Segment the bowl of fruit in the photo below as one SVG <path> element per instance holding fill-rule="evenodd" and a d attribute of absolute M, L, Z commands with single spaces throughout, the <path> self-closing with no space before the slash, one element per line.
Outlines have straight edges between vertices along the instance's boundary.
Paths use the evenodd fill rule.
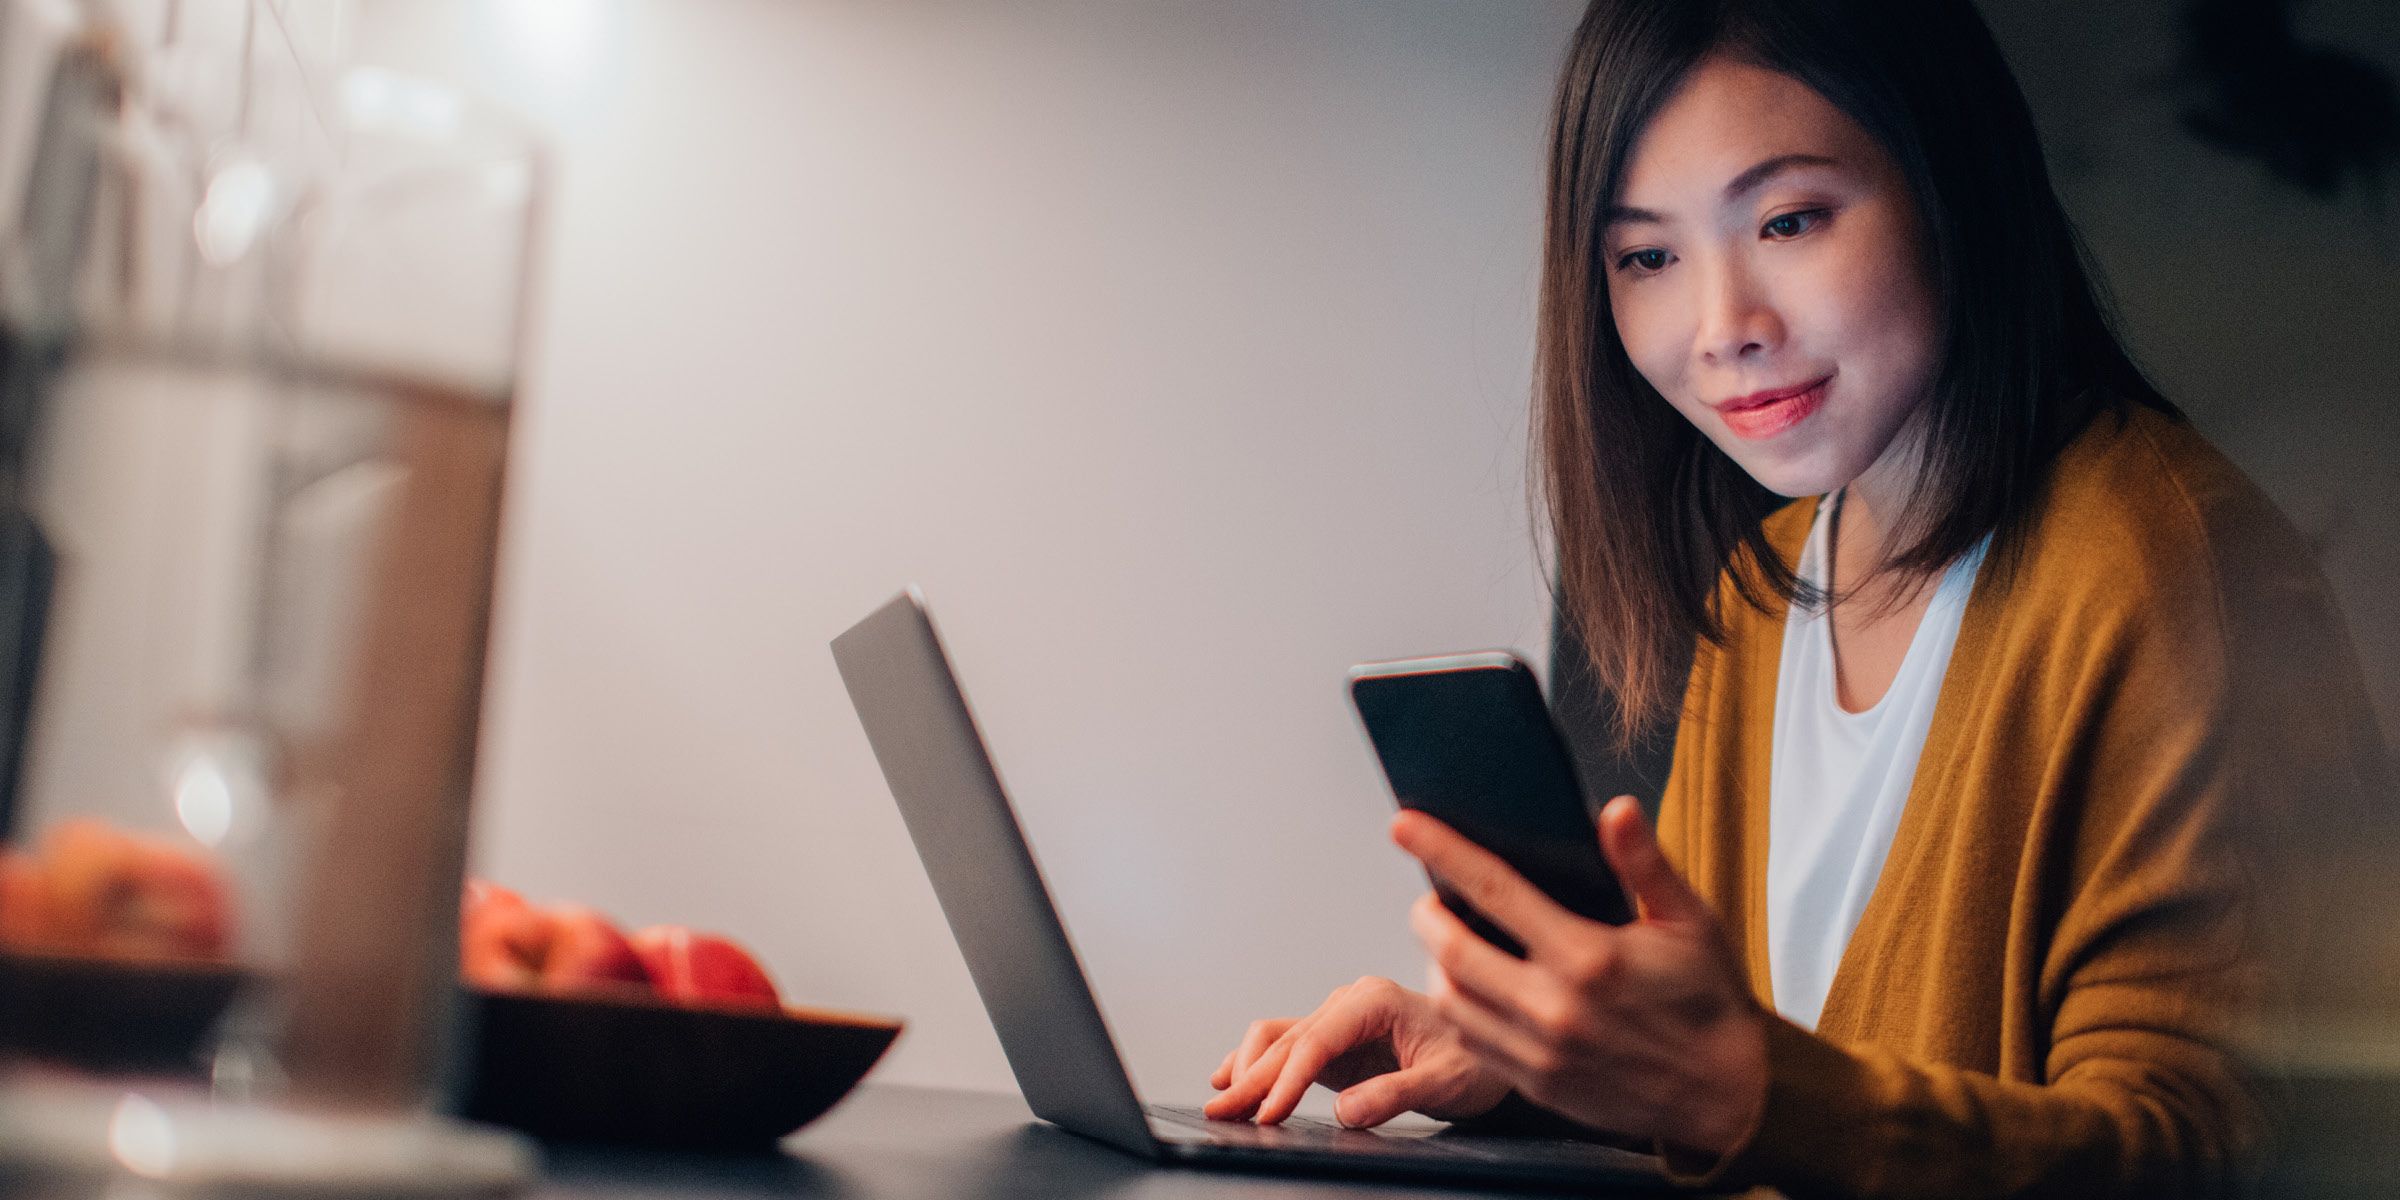
<path fill-rule="evenodd" d="M 473 881 L 461 901 L 460 955 L 471 1051 L 461 1102 L 465 1114 L 549 1139 L 712 1149 L 766 1148 L 833 1107 L 874 1066 L 903 1029 L 895 1019 L 786 1003 L 769 973 L 733 939 L 672 925 L 627 932 L 591 907 L 537 904 L 489 882 Z M 93 1069 L 162 1073 L 197 1072 L 212 1028 L 244 979 L 227 957 L 232 921 L 226 890 L 207 861 L 169 844 L 78 820 L 54 828 L 33 851 L 0 851 L 0 1033 L 16 1053 Z"/>
<path fill-rule="evenodd" d="M 549 1138 L 675 1146 L 739 1147 L 770 1144 L 831 1108 L 878 1062 L 903 1027 L 897 1020 L 783 1003 L 770 976 L 744 948 L 726 937 L 675 926 L 651 926 L 628 935 L 590 907 L 536 905 L 497 885 L 475 881 L 462 904 L 461 967 L 474 1001 L 476 1054 L 464 1106 L 466 1114 Z"/>

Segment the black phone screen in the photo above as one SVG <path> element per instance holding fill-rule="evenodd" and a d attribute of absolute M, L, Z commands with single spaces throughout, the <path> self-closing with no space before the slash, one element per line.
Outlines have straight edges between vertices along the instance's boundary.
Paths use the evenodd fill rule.
<path fill-rule="evenodd" d="M 1483 654 L 1370 665 L 1353 673 L 1351 695 L 1399 804 L 1434 816 L 1501 858 L 1561 906 L 1589 919 L 1620 925 L 1632 919 L 1632 909 L 1600 850 L 1594 817 L 1531 669 L 1511 654 Z M 1436 879 L 1433 884 L 1447 906 L 1484 939 L 1520 958 L 1524 948 Z"/>

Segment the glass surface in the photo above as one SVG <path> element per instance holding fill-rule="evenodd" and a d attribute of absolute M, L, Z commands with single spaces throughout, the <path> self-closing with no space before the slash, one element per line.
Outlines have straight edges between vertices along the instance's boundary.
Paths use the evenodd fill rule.
<path fill-rule="evenodd" d="M 171 71 L 96 26 L 64 39 L 30 125 L 26 198 L 0 244 L 0 703 L 0 1051 L 16 1111 L 158 1112 L 163 1127 L 216 1141 L 215 1171 L 234 1153 L 259 1180 L 300 1161 L 328 1118 L 411 1128 L 378 1170 L 423 1152 L 410 1186 L 438 1192 L 446 1161 L 486 1185 L 523 1168 L 522 1149 L 427 1133 L 452 1081 L 457 919 L 525 284 L 541 178 L 539 153 L 515 125 L 441 87 L 380 72 L 352 72 L 320 99 L 321 140 L 299 147 L 266 144 L 205 117 L 247 106 L 182 106 L 174 81 L 223 96 L 192 63 Z M 100 1167 L 166 1179 L 172 1171 L 103 1139 Z M 184 1029 L 215 983 L 240 989 L 214 1026 Z M 0 1134 L 0 1166 L 33 1152 Z M 318 1162 L 311 1185 L 343 1191 Z"/>

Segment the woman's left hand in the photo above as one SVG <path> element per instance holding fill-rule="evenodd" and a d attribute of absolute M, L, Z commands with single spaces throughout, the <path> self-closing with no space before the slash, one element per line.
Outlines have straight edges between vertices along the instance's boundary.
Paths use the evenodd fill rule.
<path fill-rule="evenodd" d="M 1527 959 L 1516 959 L 1477 936 L 1430 893 L 1413 906 L 1410 923 L 1433 957 L 1432 996 L 1442 1014 L 1458 1026 L 1466 1047 L 1527 1100 L 1585 1124 L 1718 1156 L 1732 1151 L 1746 1140 L 1764 1105 L 1768 1078 L 1765 1014 L 1747 989 L 1712 910 L 1668 864 L 1633 797 L 1619 796 L 1604 809 L 1599 821 L 1602 850 L 1640 910 L 1636 922 L 1618 927 L 1587 920 L 1560 907 L 1498 858 L 1429 815 L 1404 811 L 1393 823 L 1393 840 L 1527 948 Z"/>

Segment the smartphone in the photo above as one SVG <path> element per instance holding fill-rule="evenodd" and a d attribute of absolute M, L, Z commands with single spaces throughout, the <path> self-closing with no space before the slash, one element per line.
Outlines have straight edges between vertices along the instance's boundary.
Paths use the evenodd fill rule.
<path fill-rule="evenodd" d="M 1623 925 L 1634 913 L 1599 846 L 1594 814 L 1534 674 L 1516 654 L 1498 651 L 1360 664 L 1349 671 L 1351 697 L 1400 806 L 1432 815 L 1501 858 L 1561 906 L 1591 920 Z M 1438 877 L 1431 882 L 1447 908 L 1491 944 L 1521 959 L 1524 947 L 1478 912 Z"/>

